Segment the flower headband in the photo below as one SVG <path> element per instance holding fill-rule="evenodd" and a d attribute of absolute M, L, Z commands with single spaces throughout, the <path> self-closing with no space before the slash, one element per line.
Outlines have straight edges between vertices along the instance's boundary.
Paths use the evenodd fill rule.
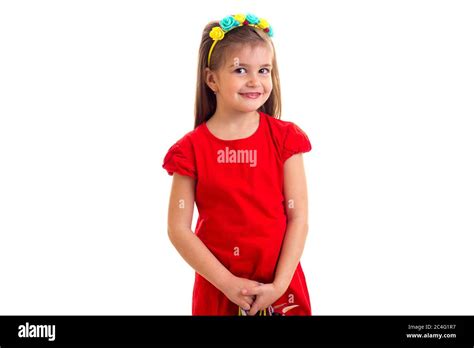
<path fill-rule="evenodd" d="M 219 22 L 219 26 L 213 27 L 209 35 L 214 41 L 209 51 L 208 58 L 208 67 L 210 64 L 210 60 L 212 52 L 217 42 L 223 39 L 226 33 L 235 28 L 245 25 L 249 26 L 253 26 L 261 29 L 268 34 L 269 38 L 273 36 L 273 32 L 272 28 L 266 20 L 262 18 L 259 18 L 252 14 L 238 14 L 236 15 L 228 16 L 223 19 Z"/>

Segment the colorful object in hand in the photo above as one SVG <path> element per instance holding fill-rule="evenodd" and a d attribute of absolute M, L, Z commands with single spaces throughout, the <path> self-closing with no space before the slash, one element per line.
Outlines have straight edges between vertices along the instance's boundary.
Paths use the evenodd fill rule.
<path fill-rule="evenodd" d="M 276 306 L 271 305 L 267 308 L 259 310 L 257 314 L 255 315 L 260 316 L 285 316 L 287 312 L 295 308 L 299 307 L 299 305 L 294 305 L 284 306 L 288 303 L 284 303 Z M 250 310 L 246 310 L 239 307 L 238 310 L 238 316 L 249 316 L 249 314 Z M 276 309 L 282 307 L 285 306 L 282 310 L 277 311 Z"/>
<path fill-rule="evenodd" d="M 212 39 L 214 41 L 209 51 L 208 58 L 208 67 L 210 64 L 210 60 L 212 52 L 217 42 L 224 38 L 226 33 L 235 28 L 246 25 L 249 26 L 253 26 L 261 29 L 268 34 L 269 38 L 273 36 L 273 32 L 272 28 L 266 20 L 258 17 L 252 14 L 238 14 L 236 15 L 228 16 L 223 19 L 219 22 L 219 26 L 216 26 L 212 28 L 209 35 Z"/>

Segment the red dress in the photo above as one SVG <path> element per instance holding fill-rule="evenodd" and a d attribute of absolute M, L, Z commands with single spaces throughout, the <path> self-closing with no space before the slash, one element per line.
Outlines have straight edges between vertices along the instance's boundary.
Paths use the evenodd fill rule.
<path fill-rule="evenodd" d="M 311 144 L 306 134 L 294 123 L 277 119 L 259 111 L 260 122 L 256 132 L 247 138 L 232 140 L 222 140 L 213 135 L 204 123 L 186 134 L 169 149 L 164 159 L 163 167 L 171 176 L 174 172 L 196 178 L 195 200 L 199 215 L 194 232 L 222 264 L 234 275 L 263 283 L 271 283 L 274 279 L 275 272 L 287 225 L 287 220 L 283 190 L 283 162 L 294 154 L 311 151 Z M 240 309 L 202 276 L 196 272 L 193 292 L 192 315 L 240 315 Z M 310 299 L 303 270 L 299 263 L 287 291 L 265 311 L 261 311 L 260 315 L 311 315 Z"/>

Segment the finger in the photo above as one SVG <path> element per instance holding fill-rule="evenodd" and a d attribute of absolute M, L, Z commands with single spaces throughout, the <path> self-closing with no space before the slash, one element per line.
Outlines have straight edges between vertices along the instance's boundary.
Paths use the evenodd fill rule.
<path fill-rule="evenodd" d="M 247 294 L 248 290 L 245 288 L 244 287 L 241 291 L 242 294 L 245 295 Z"/>
<path fill-rule="evenodd" d="M 251 288 L 246 291 L 246 295 L 257 295 L 261 294 L 261 290 L 260 286 L 256 286 L 256 287 Z"/>
<path fill-rule="evenodd" d="M 248 315 L 253 316 L 255 316 L 260 309 L 259 307 L 254 304 L 255 305 L 252 305 L 248 313 Z"/>
<path fill-rule="evenodd" d="M 239 305 L 242 309 L 247 310 L 247 311 L 251 309 L 251 305 L 248 303 L 244 301 L 241 301 Z"/>
<path fill-rule="evenodd" d="M 258 298 L 252 305 L 249 312 L 249 315 L 253 316 L 257 314 L 257 313 L 261 308 L 261 302 Z"/>
<path fill-rule="evenodd" d="M 244 296 L 244 300 L 250 305 L 252 305 L 255 300 L 255 297 L 249 296 Z"/>

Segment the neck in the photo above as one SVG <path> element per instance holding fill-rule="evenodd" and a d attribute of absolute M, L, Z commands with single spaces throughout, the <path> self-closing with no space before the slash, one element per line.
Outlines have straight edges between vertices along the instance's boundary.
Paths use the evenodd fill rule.
<path fill-rule="evenodd" d="M 259 119 L 259 115 L 258 111 L 244 112 L 232 111 L 223 109 L 223 108 L 216 107 L 216 111 L 211 118 L 213 123 L 220 124 L 225 124 L 232 127 L 243 127 L 252 123 Z"/>

